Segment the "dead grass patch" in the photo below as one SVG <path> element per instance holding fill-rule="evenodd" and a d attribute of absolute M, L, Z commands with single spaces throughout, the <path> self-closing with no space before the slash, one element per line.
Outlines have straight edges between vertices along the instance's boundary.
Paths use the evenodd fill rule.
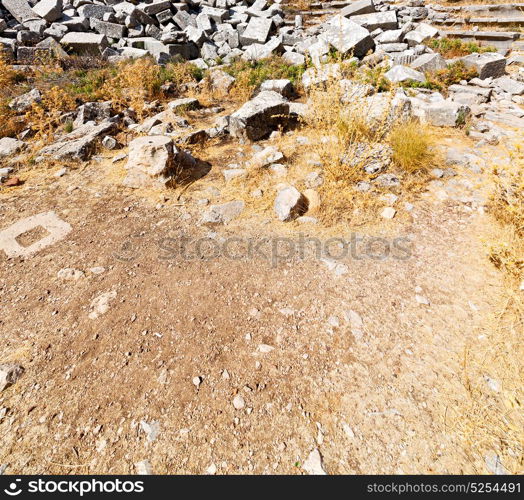
<path fill-rule="evenodd" d="M 524 156 L 521 150 L 517 150 L 510 165 L 494 169 L 494 192 L 487 208 L 500 225 L 488 250 L 490 261 L 505 274 L 504 302 L 496 314 L 485 320 L 478 342 L 473 343 L 465 348 L 463 359 L 463 380 L 468 398 L 459 402 L 450 414 L 450 419 L 463 440 L 465 452 L 479 472 L 493 472 L 496 464 L 501 473 L 520 474 L 524 473 L 524 298 L 521 286 L 524 274 Z"/>

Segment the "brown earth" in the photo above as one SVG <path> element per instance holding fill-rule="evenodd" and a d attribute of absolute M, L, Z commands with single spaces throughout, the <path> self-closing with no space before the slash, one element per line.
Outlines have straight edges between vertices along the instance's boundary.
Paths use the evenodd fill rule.
<path fill-rule="evenodd" d="M 196 183 L 179 199 L 171 193 L 135 192 L 119 187 L 123 169 L 106 159 L 83 166 L 58 179 L 48 170 L 31 169 L 23 186 L 6 189 L 0 194 L 0 229 L 24 217 L 52 209 L 74 229 L 64 240 L 27 259 L 9 259 L 0 251 L 1 362 L 19 362 L 26 370 L 20 381 L 0 394 L 0 407 L 7 410 L 0 422 L 0 463 L 8 464 L 7 473 L 136 473 L 135 463 L 149 459 L 154 473 L 204 473 L 214 463 L 218 473 L 304 473 L 302 466 L 312 450 L 318 447 L 327 473 L 485 473 L 484 464 L 469 461 L 452 423 L 456 402 L 469 396 L 462 383 L 464 346 L 477 340 L 484 319 L 498 309 L 502 284 L 501 277 L 487 260 L 484 239 L 491 226 L 488 216 L 460 202 L 426 195 L 417 202 L 410 217 L 398 217 L 378 231 L 390 242 L 400 236 L 411 257 L 404 259 L 344 258 L 348 273 L 338 276 L 313 255 L 286 257 L 276 263 L 259 255 L 249 258 L 185 258 L 172 249 L 182 236 L 193 239 L 210 236 L 206 243 L 216 248 L 221 239 L 233 236 L 252 240 L 298 237 L 299 233 L 327 240 L 320 227 L 270 223 L 251 214 L 225 227 L 205 228 L 197 223 L 204 209 L 193 202 L 206 193 L 207 184 L 219 184 L 221 164 L 215 163 L 206 179 Z M 90 303 L 101 293 L 117 292 L 107 312 L 91 320 Z M 77 280 L 58 279 L 57 272 L 65 267 L 81 270 L 86 274 Z M 158 421 L 159 436 L 151 443 L 139 423 Z M 351 309 L 363 318 L 362 332 L 354 330 L 345 317 Z M 238 393 L 246 400 L 244 409 L 235 409 L 231 401 Z M 352 227 L 338 227 L 338 236 L 349 239 Z M 426 297 L 430 305 L 419 304 L 416 294 Z M 89 270 L 101 266 L 105 270 L 98 275 Z M 193 377 L 202 377 L 198 388 Z"/>

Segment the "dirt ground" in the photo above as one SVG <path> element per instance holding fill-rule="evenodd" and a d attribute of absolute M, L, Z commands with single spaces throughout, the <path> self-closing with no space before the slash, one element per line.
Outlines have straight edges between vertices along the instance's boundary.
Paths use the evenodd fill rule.
<path fill-rule="evenodd" d="M 482 322 L 497 310 L 502 296 L 502 277 L 488 261 L 485 245 L 493 223 L 467 196 L 442 196 L 443 182 L 438 181 L 417 201 L 407 217 L 400 215 L 376 228 L 341 226 L 328 234 L 318 226 L 279 223 L 250 211 L 227 226 L 208 227 L 200 224 L 204 196 L 212 203 L 227 201 L 216 189 L 226 191 L 220 172 L 244 146 L 232 145 L 211 157 L 211 171 L 179 196 L 172 192 L 134 191 L 121 187 L 123 166 L 104 156 L 56 178 L 55 170 L 35 167 L 23 171 L 24 185 L 0 191 L 0 230 L 30 215 L 52 210 L 73 228 L 66 238 L 28 258 L 9 258 L 0 251 L 1 363 L 17 362 L 25 368 L 24 376 L 0 394 L 0 462 L 10 474 L 135 474 L 138 462 L 149 461 L 153 473 L 303 474 L 309 453 L 318 448 L 324 469 L 328 474 L 486 473 L 484 463 L 469 460 L 453 423 L 457 402 L 469 396 L 463 385 L 463 356 L 467 344 L 481 342 Z M 315 238 L 333 255 L 300 252 L 299 238 Z M 351 242 L 356 233 L 365 240 L 340 260 L 340 240 Z M 466 172 L 454 186 L 473 186 L 479 176 Z M 107 311 L 94 315 L 95 298 L 108 297 Z M 381 236 L 378 253 L 366 235 Z M 19 243 L 27 245 L 42 235 L 27 235 Z M 75 280 L 60 270 L 79 270 Z M 246 250 L 250 244 L 260 250 L 249 255 Z M 276 243 L 279 259 L 271 257 Z"/>

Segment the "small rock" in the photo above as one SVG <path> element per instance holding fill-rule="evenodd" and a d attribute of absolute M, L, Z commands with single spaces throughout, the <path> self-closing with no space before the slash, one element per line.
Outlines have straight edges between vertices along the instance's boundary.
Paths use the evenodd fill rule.
<path fill-rule="evenodd" d="M 18 380 L 23 373 L 24 369 L 21 365 L 17 364 L 8 363 L 6 364 L 0 364 L 0 392 L 12 385 Z"/>
<path fill-rule="evenodd" d="M 151 475 L 152 473 L 152 467 L 149 461 L 148 460 L 144 460 L 139 462 L 135 463 L 135 466 L 137 470 L 137 474 L 142 475 Z"/>
<path fill-rule="evenodd" d="M 117 291 L 110 291 L 102 294 L 95 298 L 91 303 L 90 307 L 91 311 L 89 314 L 89 319 L 96 319 L 100 316 L 106 313 L 109 309 L 110 304 L 117 296 Z"/>
<path fill-rule="evenodd" d="M 324 468 L 323 470 L 322 458 L 318 449 L 314 449 L 309 455 L 307 459 L 303 465 L 303 469 L 310 475 L 326 475 Z"/>
<path fill-rule="evenodd" d="M 65 280 L 76 281 L 84 277 L 85 277 L 85 273 L 82 271 L 77 269 L 69 268 L 64 268 L 60 270 L 59 270 L 57 274 L 57 278 L 60 279 Z"/>
<path fill-rule="evenodd" d="M 143 420 L 139 422 L 142 429 L 146 435 L 148 442 L 154 442 L 157 438 L 159 434 L 160 430 L 160 423 L 157 421 L 153 421 L 149 423 Z"/>
<path fill-rule="evenodd" d="M 233 401 L 233 405 L 235 409 L 240 410 L 244 408 L 245 406 L 245 401 L 243 397 L 239 394 L 238 394 L 234 397 Z"/>
<path fill-rule="evenodd" d="M 382 217 L 386 219 L 390 219 L 394 218 L 396 214 L 396 210 L 394 208 L 390 207 L 386 207 L 382 210 L 381 215 Z"/>

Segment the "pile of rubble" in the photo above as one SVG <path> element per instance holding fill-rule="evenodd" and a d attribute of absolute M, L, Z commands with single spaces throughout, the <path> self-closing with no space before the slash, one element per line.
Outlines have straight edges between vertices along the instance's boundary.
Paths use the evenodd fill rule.
<path fill-rule="evenodd" d="M 204 68 L 222 61 L 226 63 L 236 58 L 252 60 L 279 54 L 292 64 L 303 64 L 307 55 L 318 61 L 334 48 L 340 53 L 362 57 L 374 49 L 380 53 L 387 53 L 396 61 L 404 64 L 429 51 L 422 43 L 428 38 L 436 35 L 439 30 L 420 23 L 429 15 L 422 0 L 411 0 L 408 6 L 395 6 L 384 0 L 358 0 L 339 10 L 339 14 L 316 26 L 304 29 L 302 17 L 297 15 L 292 26 L 288 25 L 280 0 L 270 3 L 264 0 L 185 0 L 178 2 L 158 0 L 135 3 L 115 0 L 0 0 L 0 43 L 9 54 L 20 62 L 33 62 L 50 51 L 63 57 L 69 54 L 101 56 L 112 61 L 151 54 L 161 63 L 177 57 L 193 61 Z"/>

